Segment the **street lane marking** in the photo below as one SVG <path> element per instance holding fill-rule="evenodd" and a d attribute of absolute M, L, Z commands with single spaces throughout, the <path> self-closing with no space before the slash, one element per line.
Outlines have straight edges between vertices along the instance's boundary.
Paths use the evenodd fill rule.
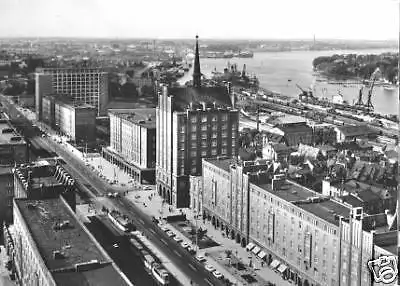
<path fill-rule="evenodd" d="M 209 285 L 213 286 L 213 285 L 208 279 L 204 278 L 204 279 Z"/>
<path fill-rule="evenodd" d="M 154 234 L 156 234 L 154 230 L 152 229 L 149 230 L 149 231 Z"/>
<path fill-rule="evenodd" d="M 197 269 L 191 264 L 189 264 L 189 266 L 192 270 L 197 271 Z"/>
<path fill-rule="evenodd" d="M 174 249 L 174 253 L 180 257 L 182 257 L 182 255 L 175 250 Z"/>
<path fill-rule="evenodd" d="M 143 224 L 144 224 L 144 221 L 143 220 L 139 218 L 138 220 Z"/>
<path fill-rule="evenodd" d="M 166 245 L 168 245 L 166 241 L 163 239 L 160 240 Z"/>

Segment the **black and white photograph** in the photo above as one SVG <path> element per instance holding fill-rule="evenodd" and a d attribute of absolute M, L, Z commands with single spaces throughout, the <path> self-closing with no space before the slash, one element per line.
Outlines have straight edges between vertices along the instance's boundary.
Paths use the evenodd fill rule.
<path fill-rule="evenodd" d="M 400 244 L 399 227 L 400 92 L 399 81 L 400 0 L 76 0 L 0 0 L 0 286 L 398 286 Z"/>

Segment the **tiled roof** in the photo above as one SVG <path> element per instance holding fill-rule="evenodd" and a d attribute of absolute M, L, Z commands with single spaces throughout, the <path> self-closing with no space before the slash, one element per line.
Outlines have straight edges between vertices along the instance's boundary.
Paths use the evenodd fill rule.
<path fill-rule="evenodd" d="M 204 102 L 210 107 L 212 107 L 214 102 L 216 103 L 217 107 L 232 107 L 231 99 L 229 94 L 227 88 L 223 87 L 203 87 L 199 88 L 191 87 L 181 87 L 177 88 L 168 88 L 168 95 L 174 95 L 173 106 L 174 110 L 179 111 L 183 111 L 190 106 L 192 102 L 194 106 L 199 107 L 202 102 Z"/>

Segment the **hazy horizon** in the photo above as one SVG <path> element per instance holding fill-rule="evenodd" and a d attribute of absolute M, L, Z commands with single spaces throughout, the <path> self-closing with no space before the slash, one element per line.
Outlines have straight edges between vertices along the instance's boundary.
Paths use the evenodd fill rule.
<path fill-rule="evenodd" d="M 293 0 L 235 1 L 221 0 L 217 1 L 207 0 L 170 0 L 137 1 L 119 0 L 110 1 L 102 0 L 87 0 L 83 1 L 73 0 L 2 0 L 0 15 L 0 38 L 35 38 L 136 39 L 184 40 L 191 39 L 198 33 L 201 39 L 208 40 L 312 40 L 315 34 L 316 40 L 395 41 L 399 36 L 399 2 L 390 0 Z"/>

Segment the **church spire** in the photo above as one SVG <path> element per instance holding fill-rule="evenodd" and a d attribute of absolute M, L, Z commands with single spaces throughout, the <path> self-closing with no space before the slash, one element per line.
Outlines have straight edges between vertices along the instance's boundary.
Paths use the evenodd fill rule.
<path fill-rule="evenodd" d="M 201 87 L 201 74 L 200 67 L 199 52 L 198 39 L 198 35 L 196 35 L 196 39 L 195 58 L 194 64 L 193 79 L 193 86 L 196 87 Z"/>

